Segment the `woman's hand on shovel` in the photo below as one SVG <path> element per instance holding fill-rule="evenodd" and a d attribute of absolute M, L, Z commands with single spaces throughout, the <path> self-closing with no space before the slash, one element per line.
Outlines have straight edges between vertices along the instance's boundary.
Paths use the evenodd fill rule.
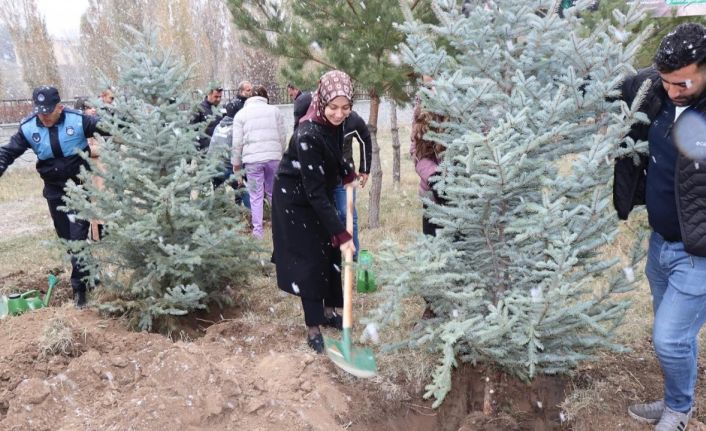
<path fill-rule="evenodd" d="M 352 239 L 340 245 L 340 249 L 341 253 L 345 256 L 346 251 L 350 250 L 350 251 L 352 255 L 355 253 L 356 249 L 353 241 Z"/>

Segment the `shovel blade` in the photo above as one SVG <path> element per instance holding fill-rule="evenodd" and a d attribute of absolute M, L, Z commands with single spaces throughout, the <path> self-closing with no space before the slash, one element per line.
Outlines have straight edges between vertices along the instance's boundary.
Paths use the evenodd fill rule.
<path fill-rule="evenodd" d="M 371 378 L 377 374 L 377 365 L 371 349 L 367 348 L 357 348 L 352 346 L 344 341 L 327 338 L 325 340 L 325 349 L 328 356 L 337 366 L 350 374 L 360 378 Z"/>

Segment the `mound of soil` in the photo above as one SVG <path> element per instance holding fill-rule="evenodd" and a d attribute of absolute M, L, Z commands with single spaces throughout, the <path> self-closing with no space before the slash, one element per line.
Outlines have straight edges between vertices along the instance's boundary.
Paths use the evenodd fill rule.
<path fill-rule="evenodd" d="M 92 311 L 79 311 L 68 308 L 49 308 L 4 320 L 0 334 L 0 428 L 6 430 L 94 429 L 110 430 L 141 429 L 145 430 L 180 429 L 264 430 L 273 429 L 336 429 L 340 427 L 338 417 L 347 415 L 350 399 L 333 379 L 329 363 L 306 351 L 283 351 L 281 339 L 287 329 L 275 326 L 249 327 L 246 323 L 229 321 L 211 326 L 204 337 L 194 342 L 172 342 L 161 335 L 127 332 L 118 321 L 102 319 Z M 67 322 L 74 334 L 72 354 L 42 358 L 38 340 L 48 321 L 58 317 Z"/>
<path fill-rule="evenodd" d="M 469 412 L 482 407 L 485 371 L 465 368 L 458 375 L 453 391 L 441 410 L 435 412 L 416 394 L 409 394 L 410 403 L 403 404 L 386 401 L 377 392 L 374 381 L 357 381 L 344 375 L 323 355 L 315 355 L 304 345 L 304 329 L 275 325 L 255 325 L 239 320 L 225 320 L 208 327 L 204 336 L 194 341 L 172 341 L 162 335 L 127 331 L 119 320 L 105 319 L 92 310 L 76 310 L 68 306 L 50 307 L 3 320 L 0 330 L 0 429 L 7 430 L 165 430 L 169 429 L 260 430 L 393 430 L 496 429 L 499 423 L 507 423 L 501 429 L 520 429 L 520 423 L 505 412 L 512 404 L 515 413 L 526 407 L 534 419 L 548 425 L 541 415 L 532 414 L 538 407 L 510 401 L 509 393 L 520 393 L 510 381 L 503 381 L 497 389 L 500 402 L 495 408 L 502 413 L 487 424 L 489 418 L 468 416 Z M 49 323 L 58 319 L 71 331 L 71 347 L 63 354 L 45 354 L 41 339 Z M 546 405 L 558 404 L 554 398 L 563 400 L 563 388 L 557 388 L 556 395 Z M 521 392 L 543 397 L 541 392 L 529 388 Z M 522 429 L 552 429 L 529 427 L 526 420 Z"/>

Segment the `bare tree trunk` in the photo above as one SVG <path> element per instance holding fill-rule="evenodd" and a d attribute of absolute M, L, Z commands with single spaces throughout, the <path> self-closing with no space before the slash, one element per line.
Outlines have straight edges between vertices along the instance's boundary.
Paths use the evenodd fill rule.
<path fill-rule="evenodd" d="M 395 100 L 391 99 L 389 100 L 390 106 L 390 114 L 393 155 L 393 170 L 392 174 L 393 180 L 393 188 L 397 191 L 400 187 L 400 147 L 399 130 L 397 122 L 397 105 Z"/>
<path fill-rule="evenodd" d="M 378 228 L 380 225 L 379 217 L 380 209 L 380 201 L 383 175 L 380 160 L 380 150 L 377 139 L 377 129 L 380 101 L 380 97 L 373 91 L 371 91 L 370 98 L 370 114 L 368 123 L 368 127 L 371 133 L 372 147 L 371 174 L 370 172 L 371 181 L 369 197 L 368 228 Z"/>

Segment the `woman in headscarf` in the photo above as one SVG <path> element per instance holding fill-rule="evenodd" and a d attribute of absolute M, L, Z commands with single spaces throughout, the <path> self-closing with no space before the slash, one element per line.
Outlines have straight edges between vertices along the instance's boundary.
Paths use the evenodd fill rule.
<path fill-rule="evenodd" d="M 278 288 L 300 297 L 303 305 L 308 345 L 318 353 L 323 353 L 324 345 L 320 325 L 342 329 L 342 317 L 335 312 L 335 307 L 343 307 L 343 298 L 341 280 L 341 253 L 347 249 L 355 250 L 351 236 L 339 219 L 333 197 L 334 188 L 341 180 L 348 188 L 353 186 L 356 175 L 351 166 L 344 161 L 342 152 L 343 122 L 352 110 L 352 84 L 349 76 L 343 72 L 334 70 L 323 75 L 307 112 L 301 119 L 278 168 L 273 191 L 272 223 L 273 239 L 273 260 L 276 266 Z"/>

